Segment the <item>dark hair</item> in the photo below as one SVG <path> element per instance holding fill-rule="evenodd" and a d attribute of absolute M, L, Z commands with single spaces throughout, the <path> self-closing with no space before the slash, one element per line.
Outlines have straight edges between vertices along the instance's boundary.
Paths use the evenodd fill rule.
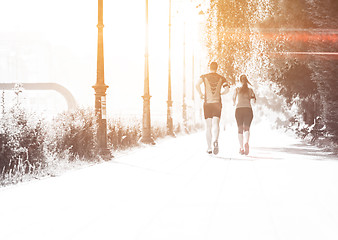
<path fill-rule="evenodd" d="M 244 74 L 240 76 L 240 82 L 242 82 L 242 87 L 239 88 L 239 92 L 242 93 L 248 93 L 249 89 L 248 86 L 248 82 L 251 86 L 251 84 L 248 80 L 246 76 L 246 74 L 245 76 Z"/>
<path fill-rule="evenodd" d="M 217 70 L 218 66 L 219 65 L 215 62 L 212 62 L 210 65 L 210 70 Z"/>

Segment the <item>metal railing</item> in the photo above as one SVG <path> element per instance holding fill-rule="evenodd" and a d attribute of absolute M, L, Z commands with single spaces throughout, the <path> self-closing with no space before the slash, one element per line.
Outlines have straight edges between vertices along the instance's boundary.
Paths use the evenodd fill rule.
<path fill-rule="evenodd" d="M 72 110 L 76 108 L 76 103 L 75 99 L 69 90 L 63 86 L 59 84 L 55 83 L 20 83 L 23 89 L 28 90 L 53 90 L 59 93 L 65 98 L 66 102 L 67 102 L 68 110 Z M 18 83 L 0 83 L 0 89 L 5 90 L 13 90 Z"/>

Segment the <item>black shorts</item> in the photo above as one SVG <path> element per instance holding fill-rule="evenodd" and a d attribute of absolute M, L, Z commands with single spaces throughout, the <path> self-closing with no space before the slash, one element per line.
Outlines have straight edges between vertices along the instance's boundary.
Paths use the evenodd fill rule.
<path fill-rule="evenodd" d="M 250 127 L 253 117 L 253 112 L 251 108 L 236 108 L 235 115 L 235 116 L 237 123 L 238 127 L 243 127 L 243 125 L 247 127 Z"/>
<path fill-rule="evenodd" d="M 204 111 L 204 115 L 205 119 L 210 118 L 216 117 L 220 118 L 221 116 L 222 104 L 220 103 L 204 103 L 204 107 L 203 105 Z"/>

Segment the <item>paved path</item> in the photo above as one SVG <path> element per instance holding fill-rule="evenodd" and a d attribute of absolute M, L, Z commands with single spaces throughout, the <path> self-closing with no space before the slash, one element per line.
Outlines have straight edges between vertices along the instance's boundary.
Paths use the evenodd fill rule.
<path fill-rule="evenodd" d="M 134 150 L 125 155 L 121 154 L 112 161 L 67 173 L 61 176 L 0 189 L 0 234 L 2 240 L 19 239 L 63 239 L 162 240 L 200 240 L 235 239 L 283 240 L 338 239 L 338 159 L 283 134 L 264 132 L 265 139 L 258 139 L 259 133 L 253 133 L 253 141 L 257 144 L 252 144 L 250 156 L 241 156 L 237 154 L 237 143 L 235 133 L 221 132 L 219 156 L 208 156 L 205 152 L 204 133 L 162 140 L 158 145 Z"/>

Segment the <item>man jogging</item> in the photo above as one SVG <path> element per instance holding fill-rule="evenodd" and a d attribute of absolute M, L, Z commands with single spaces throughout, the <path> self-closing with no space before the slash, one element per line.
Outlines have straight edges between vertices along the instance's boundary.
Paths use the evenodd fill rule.
<path fill-rule="evenodd" d="M 204 107 L 203 105 L 204 112 L 204 116 L 206 120 L 206 128 L 207 152 L 209 154 L 213 153 L 218 155 L 219 149 L 218 143 L 219 133 L 219 124 L 221 115 L 222 105 L 221 99 L 221 95 L 225 94 L 229 92 L 229 85 L 224 77 L 216 73 L 218 65 L 215 61 L 210 64 L 210 73 L 202 75 L 199 81 L 196 85 L 196 88 L 202 99 L 204 99 Z M 202 93 L 201 88 L 201 83 L 204 83 L 205 94 Z M 222 87 L 225 88 L 221 94 Z M 212 149 L 212 139 L 213 141 L 213 152 Z"/>

